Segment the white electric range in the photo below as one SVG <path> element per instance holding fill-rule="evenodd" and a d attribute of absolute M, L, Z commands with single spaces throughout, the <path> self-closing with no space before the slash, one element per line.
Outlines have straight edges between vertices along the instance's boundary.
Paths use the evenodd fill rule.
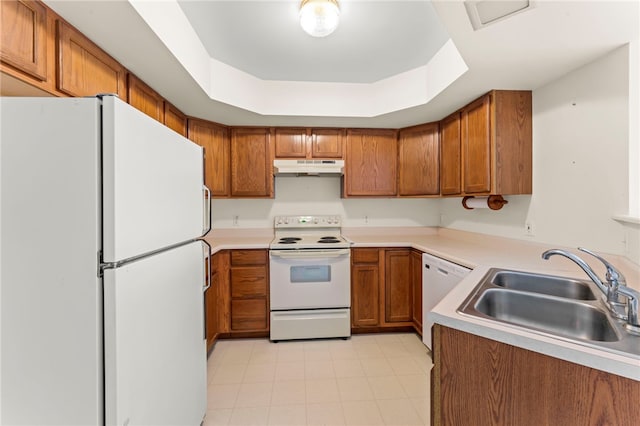
<path fill-rule="evenodd" d="M 279 216 L 274 218 L 275 238 L 270 245 L 270 340 L 275 341 L 284 340 L 340 337 L 345 338 L 350 337 L 350 243 L 341 236 L 341 218 L 337 216 Z"/>

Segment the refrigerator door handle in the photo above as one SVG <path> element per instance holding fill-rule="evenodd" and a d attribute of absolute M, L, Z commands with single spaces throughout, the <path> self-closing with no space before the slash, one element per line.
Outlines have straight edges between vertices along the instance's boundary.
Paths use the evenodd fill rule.
<path fill-rule="evenodd" d="M 204 209 L 205 213 L 205 224 L 203 227 L 203 232 L 201 237 L 204 237 L 211 229 L 212 222 L 211 217 L 211 193 L 209 188 L 205 185 L 203 185 L 203 189 L 206 194 L 206 204 Z"/>
<path fill-rule="evenodd" d="M 203 292 L 206 292 L 210 287 L 210 263 L 212 254 L 212 250 L 211 246 L 208 242 L 204 240 L 200 240 L 203 244 L 203 248 L 205 249 L 206 259 L 205 264 L 203 269 L 204 277 L 204 282 L 206 283 L 203 288 Z"/>
<path fill-rule="evenodd" d="M 205 275 L 204 278 L 204 283 L 206 283 L 203 288 L 203 338 L 206 343 L 207 337 L 207 316 L 206 291 L 210 289 L 211 285 L 211 265 L 211 255 L 212 249 L 209 243 L 204 240 L 200 240 L 203 244 L 203 248 L 205 248 L 205 252 L 206 256 L 205 264 L 203 270 Z"/>

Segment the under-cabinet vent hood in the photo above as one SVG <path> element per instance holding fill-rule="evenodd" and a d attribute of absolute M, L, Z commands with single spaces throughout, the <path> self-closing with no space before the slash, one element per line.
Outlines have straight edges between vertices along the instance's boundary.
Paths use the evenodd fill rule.
<path fill-rule="evenodd" d="M 302 160 L 276 159 L 274 162 L 274 174 L 277 176 L 285 176 L 289 175 L 302 176 L 339 176 L 343 174 L 344 160 L 330 160 L 326 159 L 322 160 Z"/>

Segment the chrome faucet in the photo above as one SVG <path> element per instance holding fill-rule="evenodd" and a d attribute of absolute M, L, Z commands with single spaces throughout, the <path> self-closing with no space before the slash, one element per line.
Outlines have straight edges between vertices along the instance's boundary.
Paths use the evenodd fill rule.
<path fill-rule="evenodd" d="M 639 306 L 640 292 L 626 286 L 626 280 L 621 272 L 605 259 L 593 252 L 584 248 L 579 247 L 578 250 L 594 256 L 604 264 L 606 268 L 606 283 L 605 285 L 590 266 L 582 259 L 576 255 L 565 250 L 557 249 L 546 250 L 542 255 L 543 259 L 547 260 L 553 255 L 561 255 L 575 262 L 592 280 L 606 297 L 606 304 L 611 313 L 616 317 L 628 321 L 625 325 L 626 329 L 635 334 L 640 333 L 640 321 L 638 312 Z M 625 303 L 621 302 L 619 295 L 625 296 L 627 300 L 627 310 L 625 313 Z"/>

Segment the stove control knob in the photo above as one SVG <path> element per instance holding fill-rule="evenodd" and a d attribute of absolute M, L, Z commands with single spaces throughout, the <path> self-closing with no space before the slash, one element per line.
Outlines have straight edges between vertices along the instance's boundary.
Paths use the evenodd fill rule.
<path fill-rule="evenodd" d="M 318 218 L 314 218 L 313 222 L 314 224 L 318 224 L 319 223 L 319 219 Z"/>

